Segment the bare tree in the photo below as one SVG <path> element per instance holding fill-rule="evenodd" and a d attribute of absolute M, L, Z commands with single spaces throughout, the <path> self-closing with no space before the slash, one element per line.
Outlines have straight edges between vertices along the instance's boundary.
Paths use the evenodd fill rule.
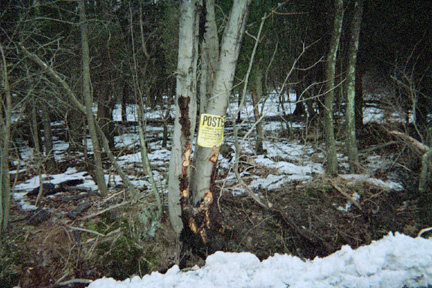
<path fill-rule="evenodd" d="M 0 53 L 1 85 L 0 87 L 2 91 L 1 95 L 3 95 L 0 102 L 0 143 L 1 155 L 0 178 L 1 182 L 0 187 L 0 236 L 6 229 L 9 221 L 10 203 L 10 189 L 9 166 L 9 153 L 11 138 L 11 126 L 12 104 L 12 93 L 9 84 L 7 62 L 2 44 L 0 42 Z"/>
<path fill-rule="evenodd" d="M 92 109 L 93 103 L 93 99 L 90 84 L 90 59 L 88 41 L 88 37 L 87 20 L 85 12 L 85 5 L 84 0 L 78 0 L 79 9 L 80 23 L 82 47 L 83 92 L 85 102 L 87 121 L 89 131 L 92 142 L 93 150 L 95 161 L 95 181 L 99 189 L 102 196 L 106 196 L 108 191 L 104 176 L 104 172 L 102 164 L 101 148 L 97 134 L 95 119 Z"/>
<path fill-rule="evenodd" d="M 331 37 L 329 49 L 326 60 L 327 60 L 325 72 L 326 76 L 326 94 L 324 102 L 324 130 L 326 137 L 325 137 L 327 149 L 327 172 L 329 175 L 333 175 L 337 173 L 337 168 L 338 164 L 337 159 L 336 144 L 334 132 L 333 112 L 335 81 L 335 76 L 336 62 L 342 28 L 343 18 L 344 13 L 343 6 L 343 0 L 334 0 L 335 10 L 333 31 Z"/>
<path fill-rule="evenodd" d="M 346 101 L 346 143 L 348 159 L 351 173 L 358 171 L 359 161 L 356 136 L 355 117 L 355 97 L 362 97 L 359 95 L 355 95 L 356 69 L 356 64 L 359 41 L 363 9 L 363 0 L 359 0 L 354 3 L 355 4 L 351 28 L 351 36 L 349 45 L 347 69 L 347 73 L 344 90 Z"/>

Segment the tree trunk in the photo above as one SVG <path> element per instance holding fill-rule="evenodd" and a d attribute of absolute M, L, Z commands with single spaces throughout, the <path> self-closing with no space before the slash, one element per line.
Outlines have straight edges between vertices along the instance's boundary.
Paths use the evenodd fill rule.
<path fill-rule="evenodd" d="M 38 159 L 41 154 L 41 150 L 42 152 L 41 146 L 41 142 L 40 131 L 38 123 L 37 103 L 38 101 L 37 99 L 33 99 L 31 103 L 32 106 L 31 109 L 29 122 L 32 139 L 34 146 L 33 145 L 34 149 L 33 154 Z"/>
<path fill-rule="evenodd" d="M 112 118 L 113 104 L 112 100 L 109 94 L 110 93 L 109 89 L 104 89 L 100 88 L 97 102 L 98 104 L 98 108 L 97 117 L 99 125 L 104 133 L 108 141 L 110 148 L 114 148 L 114 127 Z"/>
<path fill-rule="evenodd" d="M 264 131 L 262 121 L 258 121 L 261 117 L 261 113 L 260 109 L 259 109 L 263 91 L 262 86 L 262 80 L 263 76 L 261 66 L 260 68 L 258 63 L 255 75 L 255 91 L 252 92 L 252 100 L 254 113 L 254 117 L 256 122 L 256 143 L 255 150 L 257 155 L 262 155 L 264 152 L 263 142 L 264 138 Z"/>
<path fill-rule="evenodd" d="M 56 164 L 53 152 L 53 143 L 51 126 L 51 122 L 49 113 L 48 106 L 49 105 L 46 104 L 42 105 L 42 118 L 44 130 L 44 150 L 46 159 L 46 163 L 45 168 L 47 172 L 51 173 L 55 170 L 56 166 Z"/>
<path fill-rule="evenodd" d="M 180 198 L 184 202 L 189 200 L 189 190 L 190 158 L 192 151 L 192 142 L 194 135 L 197 105 L 196 102 L 196 95 L 197 79 L 196 74 L 198 33 L 196 7 L 198 3 L 197 0 L 183 0 L 181 4 L 181 12 L 179 27 L 179 44 L 176 97 L 175 102 L 175 113 L 174 128 L 168 178 L 168 204 L 170 221 L 175 232 L 179 235 L 183 229 L 182 212 L 182 208 L 188 203 L 180 203 Z"/>
<path fill-rule="evenodd" d="M 200 28 L 205 24 L 205 31 L 203 39 L 201 43 L 201 63 L 200 94 L 200 113 L 206 111 L 207 102 L 210 96 L 211 91 L 214 83 L 214 79 L 216 71 L 219 51 L 219 42 L 218 38 L 214 7 L 214 0 L 204 0 L 206 4 L 205 6 L 206 12 L 206 18 L 204 22 L 200 21 Z"/>
<path fill-rule="evenodd" d="M 248 14 L 248 10 L 251 0 L 234 1 L 229 19 L 223 35 L 218 65 L 216 72 L 214 83 L 210 98 L 207 103 L 205 113 L 211 115 L 223 117 L 226 113 L 233 84 L 234 76 L 242 39 L 245 29 Z M 204 244 L 208 241 L 208 231 L 216 230 L 212 219 L 212 213 L 215 203 L 212 199 L 217 199 L 216 190 L 214 186 L 214 182 L 217 176 L 217 164 L 219 151 L 219 147 L 214 146 L 211 148 L 207 147 L 197 146 L 195 164 L 195 168 L 192 180 L 192 187 L 193 203 L 196 209 L 193 210 L 193 217 L 189 219 L 189 226 L 194 233 L 200 235 Z"/>
<path fill-rule="evenodd" d="M 358 62 L 356 67 L 356 71 L 355 92 L 355 125 L 357 130 L 362 129 L 363 127 L 363 88 L 364 64 Z"/>
<path fill-rule="evenodd" d="M 333 32 L 331 38 L 329 50 L 327 57 L 326 68 L 325 74 L 327 83 L 326 88 L 327 94 L 324 101 L 324 131 L 326 135 L 325 139 L 327 148 L 327 164 L 326 171 L 328 175 L 336 175 L 338 165 L 335 138 L 334 133 L 333 112 L 335 81 L 335 76 L 336 62 L 339 45 L 343 19 L 344 10 L 343 9 L 343 0 L 335 0 L 335 14 Z"/>
<path fill-rule="evenodd" d="M 87 23 L 84 0 L 78 0 L 80 21 L 81 36 L 82 44 L 83 78 L 83 92 L 85 104 L 87 120 L 89 131 L 92 142 L 93 150 L 95 161 L 95 181 L 99 189 L 102 196 L 106 196 L 108 191 L 104 176 L 104 172 L 102 162 L 101 149 L 98 138 L 96 128 L 95 118 L 92 111 L 93 102 L 90 85 L 90 61 L 88 41 Z"/>
<path fill-rule="evenodd" d="M 419 189 L 420 192 L 425 192 L 427 191 L 428 183 L 430 186 L 431 182 L 431 178 L 430 175 L 432 175 L 431 170 L 432 172 L 432 149 L 431 147 L 422 157 L 422 165 L 420 174 Z"/>
<path fill-rule="evenodd" d="M 0 98 L 0 137 L 1 152 L 0 167 L 0 232 L 0 236 L 6 230 L 9 221 L 10 203 L 10 193 L 9 162 L 9 153 L 11 138 L 11 127 L 12 105 L 12 95 L 9 84 L 8 73 L 6 58 L 4 53 L 3 47 L 0 42 L 0 61 L 1 77 L 0 79 L 2 83 L 0 84 L 4 90 L 4 97 Z"/>
<path fill-rule="evenodd" d="M 215 80 L 210 99 L 209 99 L 205 113 L 220 116 L 224 116 L 229 103 L 229 98 L 233 84 L 234 76 L 240 48 L 241 41 L 245 28 L 247 19 L 248 9 L 251 0 L 242 0 L 238 1 L 234 1 L 229 20 L 225 29 L 222 41 L 219 63 L 218 67 L 216 71 Z M 193 194 L 194 204 L 198 203 L 209 190 L 211 185 L 210 180 L 212 172 L 215 167 L 216 163 L 211 161 L 214 157 L 214 149 L 198 146 L 196 160 L 196 169 L 193 181 Z"/>
<path fill-rule="evenodd" d="M 356 136 L 355 119 L 355 86 L 356 64 L 362 18 L 363 6 L 363 0 L 359 0 L 355 2 L 354 12 L 351 29 L 351 36 L 348 53 L 347 74 L 345 82 L 345 88 L 344 90 L 346 101 L 346 143 L 348 159 L 351 174 L 357 172 L 359 165 L 359 160 Z"/>

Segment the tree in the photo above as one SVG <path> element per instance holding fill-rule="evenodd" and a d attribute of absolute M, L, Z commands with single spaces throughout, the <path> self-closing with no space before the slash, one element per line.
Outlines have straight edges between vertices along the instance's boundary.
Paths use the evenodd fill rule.
<path fill-rule="evenodd" d="M 184 213 L 183 209 L 186 204 L 179 201 L 188 201 L 189 197 L 189 180 L 192 149 L 192 142 L 194 135 L 197 104 L 196 103 L 196 89 L 197 85 L 196 72 L 196 66 L 198 55 L 197 47 L 198 41 L 198 23 L 196 9 L 198 2 L 197 0 L 189 1 L 184 0 L 181 4 L 180 12 L 179 33 L 178 63 L 177 80 L 175 107 L 175 117 L 170 164 L 168 186 L 168 205 L 171 224 L 175 232 L 179 235 L 184 227 L 182 217 Z"/>
<path fill-rule="evenodd" d="M 329 175 L 333 175 L 337 173 L 337 168 L 338 164 L 337 159 L 336 145 L 334 133 L 333 115 L 333 111 L 335 83 L 335 78 L 336 62 L 340 39 L 342 29 L 343 17 L 344 13 L 343 6 L 343 0 L 335 0 L 334 4 L 335 10 L 333 32 L 332 32 L 326 62 L 325 74 L 326 76 L 326 93 L 324 103 L 324 132 L 326 136 L 325 138 L 327 149 L 327 166 L 326 171 Z"/>
<path fill-rule="evenodd" d="M 85 102 L 87 121 L 89 131 L 92 142 L 93 150 L 95 161 L 94 174 L 95 172 L 95 180 L 102 196 L 106 196 L 108 191 L 104 176 L 104 172 L 102 164 L 101 148 L 97 134 L 96 124 L 92 109 L 93 103 L 93 99 L 90 86 L 90 59 L 88 41 L 87 19 L 86 18 L 84 0 L 78 0 L 79 9 L 80 23 L 82 46 L 82 58 L 83 80 L 83 94 Z"/>
<path fill-rule="evenodd" d="M 362 97 L 359 95 L 355 95 L 356 69 L 356 64 L 359 41 L 363 9 L 363 0 L 359 0 L 354 3 L 355 4 L 351 28 L 351 36 L 348 49 L 347 77 L 346 75 L 344 90 L 346 102 L 346 143 L 348 159 L 350 167 L 350 171 L 354 173 L 358 170 L 359 161 L 356 136 L 355 119 L 355 97 Z"/>
<path fill-rule="evenodd" d="M 6 229 L 9 221 L 10 199 L 10 189 L 9 166 L 9 153 L 11 138 L 11 126 L 12 104 L 12 93 L 9 84 L 8 66 L 7 65 L 5 54 L 2 44 L 0 42 L 0 67 L 1 71 L 0 76 L 1 83 L 0 85 L 2 97 L 0 103 L 0 150 L 1 148 L 0 172 L 0 236 Z"/>
<path fill-rule="evenodd" d="M 212 229 L 211 210 L 215 203 L 216 193 L 214 185 L 214 181 L 217 174 L 217 164 L 219 148 L 215 145 L 211 147 L 197 146 L 192 177 L 190 177 L 192 142 L 195 128 L 196 94 L 196 77 L 198 22 L 196 7 L 197 1 L 184 1 L 182 3 L 180 22 L 178 71 L 177 78 L 176 112 L 174 127 L 173 146 L 170 163 L 168 191 L 171 223 L 175 232 L 179 235 L 185 226 L 194 233 L 200 235 L 203 242 L 207 241 L 207 231 Z M 199 112 L 209 114 L 219 119 L 225 115 L 233 83 L 236 65 L 240 49 L 241 40 L 244 33 L 249 7 L 251 0 L 233 1 L 231 13 L 222 38 L 218 64 L 215 70 L 214 82 L 204 111 Z M 211 2 L 205 3 L 212 6 Z"/>

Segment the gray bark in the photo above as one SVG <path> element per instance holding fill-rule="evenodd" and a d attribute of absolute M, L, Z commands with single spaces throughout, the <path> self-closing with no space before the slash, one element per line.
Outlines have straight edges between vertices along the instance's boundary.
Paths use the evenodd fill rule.
<path fill-rule="evenodd" d="M 248 10 L 251 0 L 234 1 L 230 17 L 223 35 L 218 65 L 216 72 L 214 84 L 210 98 L 208 101 L 205 113 L 221 116 L 225 115 L 229 102 L 229 98 L 233 84 L 234 76 L 242 39 L 245 29 L 248 14 Z M 199 202 L 210 189 L 211 176 L 217 161 L 217 155 L 215 155 L 214 149 L 198 146 L 196 153 L 196 169 L 192 184 L 193 200 L 195 204 Z M 211 161 L 212 158 L 216 158 L 215 162 Z"/>
<path fill-rule="evenodd" d="M 349 45 L 347 69 L 347 74 L 345 82 L 345 87 L 344 91 L 346 100 L 346 143 L 348 159 L 350 167 L 350 172 L 353 173 L 357 172 L 359 165 L 359 160 L 356 136 L 355 117 L 355 98 L 356 64 L 362 18 L 363 6 L 363 0 L 359 0 L 355 2 L 354 12 L 351 29 L 351 37 Z"/>
<path fill-rule="evenodd" d="M 56 166 L 55 159 L 53 153 L 53 144 L 50 115 L 49 114 L 48 106 L 49 105 L 46 104 L 42 105 L 42 118 L 44 130 L 44 149 L 46 161 L 46 170 L 50 172 L 54 170 Z"/>
<path fill-rule="evenodd" d="M 84 0 L 78 0 L 79 9 L 80 23 L 82 45 L 83 85 L 83 92 L 85 103 L 87 122 L 92 143 L 95 162 L 95 180 L 102 196 L 106 196 L 108 191 L 104 176 L 104 172 L 102 164 L 101 148 L 97 134 L 95 118 L 92 111 L 93 99 L 90 85 L 90 59 L 88 41 L 88 31 Z"/>
<path fill-rule="evenodd" d="M 42 152 L 40 140 L 41 140 L 38 122 L 37 107 L 38 100 L 34 99 L 31 103 L 32 106 L 31 109 L 29 122 L 34 146 L 33 155 L 35 158 L 40 159 L 41 152 Z"/>
<path fill-rule="evenodd" d="M 260 118 L 261 118 L 262 114 L 260 110 L 260 103 L 262 98 L 263 90 L 262 85 L 263 73 L 262 69 L 258 65 L 255 76 L 255 91 L 252 92 L 252 97 L 254 108 L 254 114 L 256 126 L 256 144 L 255 148 L 256 154 L 260 155 L 264 153 L 263 141 L 264 139 L 264 133 L 263 124 Z"/>
<path fill-rule="evenodd" d="M 207 102 L 210 96 L 214 81 L 217 66 L 219 50 L 219 42 L 217 33 L 217 29 L 215 15 L 214 4 L 214 0 L 203 0 L 206 1 L 206 21 L 205 23 L 206 31 L 204 35 L 204 40 L 201 44 L 201 64 L 200 93 L 200 112 L 206 111 Z"/>
<path fill-rule="evenodd" d="M 3 48 L 0 42 L 0 57 L 1 81 L 0 88 L 5 92 L 5 102 L 0 105 L 0 147 L 1 151 L 0 170 L 0 235 L 6 230 L 9 221 L 10 203 L 10 193 L 9 162 L 9 153 L 11 138 L 11 127 L 12 105 L 12 93 L 9 85 L 7 63 Z"/>
<path fill-rule="evenodd" d="M 179 27 L 179 42 L 177 80 L 175 107 L 175 114 L 173 138 L 168 179 L 168 205 L 171 224 L 175 232 L 179 235 L 183 228 L 181 205 L 180 202 L 181 192 L 185 199 L 189 198 L 189 188 L 190 158 L 195 127 L 197 107 L 196 100 L 197 78 L 196 72 L 197 60 L 197 48 L 198 36 L 196 8 L 197 0 L 183 0 L 181 4 L 181 12 Z"/>
<path fill-rule="evenodd" d="M 334 132 L 333 115 L 334 94 L 335 84 L 335 76 L 336 62 L 342 28 L 344 10 L 343 9 L 343 0 L 335 0 L 335 8 L 334 25 L 330 43 L 329 51 L 327 55 L 326 72 L 325 70 L 326 78 L 326 89 L 327 93 L 324 102 L 324 130 L 326 137 L 325 137 L 327 149 L 327 166 L 326 170 L 327 174 L 332 175 L 336 174 L 338 165 L 337 158 L 336 145 Z"/>
<path fill-rule="evenodd" d="M 429 149 L 429 151 L 425 153 L 422 157 L 422 164 L 420 176 L 419 189 L 420 192 L 426 192 L 427 189 L 426 189 L 428 182 L 431 178 L 427 175 L 431 175 L 432 161 L 432 149 Z"/>

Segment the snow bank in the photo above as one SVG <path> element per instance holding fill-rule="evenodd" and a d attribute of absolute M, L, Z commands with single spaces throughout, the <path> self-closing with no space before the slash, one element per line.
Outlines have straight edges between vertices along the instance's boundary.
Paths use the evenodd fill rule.
<path fill-rule="evenodd" d="M 155 272 L 142 278 L 136 277 L 123 281 L 116 281 L 110 278 L 99 279 L 90 284 L 89 288 L 130 288 L 153 287 L 201 288 L 224 287 L 235 287 L 262 288 L 267 287 L 278 288 L 295 287 L 299 288 L 312 287 L 322 288 L 331 287 L 348 287 L 352 288 L 371 287 L 393 288 L 398 287 L 425 287 L 432 282 L 432 240 L 411 237 L 396 233 L 396 235 L 390 234 L 380 240 L 354 250 L 345 245 L 341 250 L 325 258 L 317 258 L 312 261 L 304 261 L 297 257 L 277 254 L 261 262 L 255 255 L 248 253 L 228 253 L 218 252 L 208 257 L 205 266 L 194 271 L 182 272 L 178 266 L 173 266 L 165 275 Z"/>

